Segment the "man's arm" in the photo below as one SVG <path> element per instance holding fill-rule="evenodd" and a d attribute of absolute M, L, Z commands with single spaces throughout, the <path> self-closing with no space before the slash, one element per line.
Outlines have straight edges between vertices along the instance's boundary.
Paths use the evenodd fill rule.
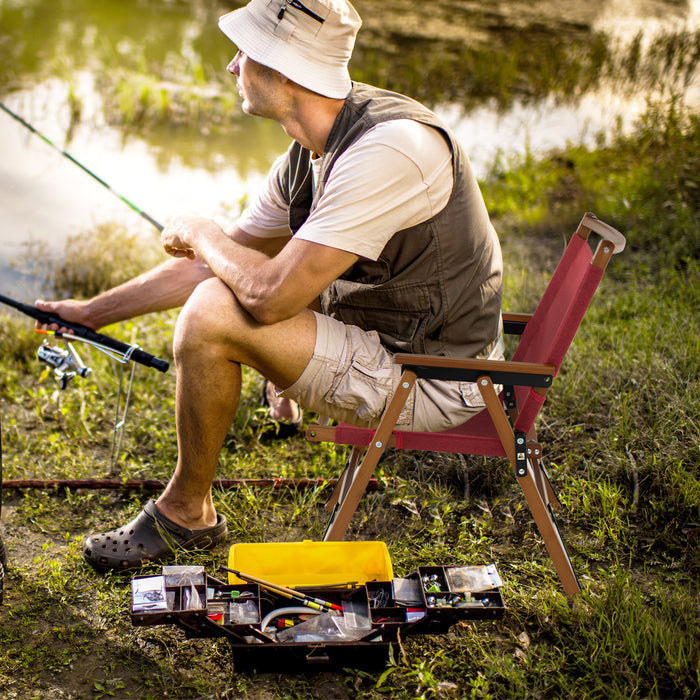
<path fill-rule="evenodd" d="M 229 237 L 212 220 L 184 217 L 170 223 L 161 234 L 165 251 L 176 257 L 187 257 L 193 261 L 199 259 L 205 262 L 208 268 L 232 290 L 241 305 L 260 323 L 270 324 L 292 317 L 314 303 L 321 292 L 359 259 L 357 255 L 332 247 L 293 238 L 287 239 L 277 254 L 271 255 L 270 247 L 279 245 L 278 239 L 267 239 L 256 248 L 243 244 L 247 238 L 238 236 Z"/>
<path fill-rule="evenodd" d="M 42 310 L 53 312 L 67 320 L 85 325 L 95 330 L 114 323 L 145 314 L 182 306 L 198 284 L 214 274 L 202 259 L 173 258 L 126 282 L 87 300 L 37 301 L 35 305 Z M 264 255 L 275 255 L 286 242 L 285 238 L 262 239 L 250 236 L 234 225 L 225 235 L 242 247 L 254 248 Z"/>
<path fill-rule="evenodd" d="M 95 330 L 111 324 L 141 315 L 176 307 L 182 305 L 197 284 L 212 275 L 200 261 L 172 259 L 120 285 L 87 300 L 70 299 L 50 302 L 37 299 L 36 306 L 41 310 L 54 312 L 66 320 L 83 324 Z"/>

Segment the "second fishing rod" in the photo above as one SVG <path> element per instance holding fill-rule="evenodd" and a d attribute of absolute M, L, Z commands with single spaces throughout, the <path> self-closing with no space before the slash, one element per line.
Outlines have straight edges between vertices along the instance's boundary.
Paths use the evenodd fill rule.
<path fill-rule="evenodd" d="M 154 367 L 160 371 L 167 371 L 168 363 L 138 349 L 133 348 L 78 324 L 71 324 L 54 315 L 39 311 L 34 307 L 16 302 L 6 297 L 0 297 L 0 301 L 12 306 L 42 323 L 63 326 L 69 329 L 71 333 L 96 344 L 115 350 L 121 353 L 128 353 L 129 358 L 146 365 Z M 110 185 L 69 153 L 59 147 L 32 125 L 0 101 L 0 108 L 30 131 L 39 137 L 46 143 L 84 171 L 133 210 L 154 226 L 160 232 L 164 226 L 125 197 L 116 192 Z"/>
<path fill-rule="evenodd" d="M 51 147 L 80 168 L 130 208 L 154 226 L 159 231 L 163 231 L 163 225 L 137 206 L 124 196 L 117 192 L 104 180 L 69 153 L 58 146 L 45 135 L 39 131 L 28 122 L 0 101 L 0 108 L 19 123 L 41 139 Z"/>

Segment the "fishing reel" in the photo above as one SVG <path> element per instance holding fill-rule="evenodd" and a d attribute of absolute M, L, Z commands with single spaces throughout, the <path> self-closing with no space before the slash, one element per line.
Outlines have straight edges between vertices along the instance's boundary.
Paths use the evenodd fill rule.
<path fill-rule="evenodd" d="M 78 341 L 96 349 L 118 362 L 120 368 L 118 382 L 118 391 L 116 399 L 114 429 L 112 442 L 111 475 L 117 474 L 117 461 L 121 445 L 122 436 L 128 410 L 134 376 L 135 362 L 131 362 L 131 370 L 125 397 L 123 401 L 123 369 L 138 349 L 136 345 L 128 346 L 125 353 L 109 347 L 102 342 L 76 335 L 65 335 L 52 331 L 37 330 L 38 332 L 53 335 L 62 341 L 64 347 L 49 344 L 45 339 L 37 351 L 37 359 L 47 366 L 42 377 L 46 376 L 52 367 L 60 390 L 64 390 L 76 376 L 86 378 L 92 374 L 92 370 L 83 361 L 75 347 L 74 342 Z M 94 335 L 101 339 L 105 339 L 113 344 L 117 342 L 105 336 Z"/>
<path fill-rule="evenodd" d="M 64 390 L 73 378 L 77 376 L 85 378 L 89 376 L 92 370 L 86 366 L 72 343 L 64 339 L 65 348 L 49 344 L 48 341 L 44 341 L 37 351 L 37 359 L 41 362 L 53 368 L 53 372 L 58 381 L 59 389 Z"/>

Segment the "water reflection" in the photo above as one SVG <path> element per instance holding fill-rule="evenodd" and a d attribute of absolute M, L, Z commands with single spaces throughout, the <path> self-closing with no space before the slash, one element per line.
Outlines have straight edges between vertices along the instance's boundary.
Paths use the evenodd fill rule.
<path fill-rule="evenodd" d="M 176 214 L 184 212 L 213 216 L 223 224 L 239 213 L 249 196 L 260 184 L 272 160 L 288 146 L 289 139 L 276 123 L 253 119 L 250 128 L 204 137 L 190 129 L 169 130 L 166 126 L 150 129 L 148 140 L 104 124 L 97 125 L 99 110 L 73 129 L 71 142 L 66 145 L 62 137 L 70 120 L 65 100 L 65 84 L 51 80 L 31 90 L 6 97 L 4 103 L 109 185 L 113 192 L 126 198 L 161 223 Z M 10 276 L 7 269 L 22 255 L 26 241 L 39 240 L 59 254 L 66 238 L 103 221 L 121 222 L 148 235 L 154 235 L 154 229 L 99 183 L 3 112 L 0 116 L 0 230 L 0 283 L 8 291 L 23 278 L 15 271 Z M 56 112 L 55 105 L 65 105 Z M 34 289 L 22 290 L 32 295 Z"/>
<path fill-rule="evenodd" d="M 508 110 L 502 111 L 488 105 L 474 109 L 466 117 L 459 106 L 438 107 L 437 111 L 447 124 L 451 126 L 470 155 L 473 166 L 479 177 L 484 177 L 496 162 L 503 165 L 528 153 L 544 154 L 572 143 L 594 148 L 606 140 L 606 136 L 615 133 L 630 133 L 636 120 L 645 110 L 647 102 L 644 95 L 622 96 L 606 90 L 585 94 L 575 103 L 561 102 L 552 96 L 531 105 L 516 100 Z"/>
<path fill-rule="evenodd" d="M 255 190 L 274 157 L 285 149 L 289 141 L 277 124 L 240 114 L 233 79 L 224 70 L 234 48 L 216 28 L 216 17 L 243 3 L 203 0 L 0 0 L 0 100 L 160 222 L 177 212 L 188 211 L 226 220 L 236 215 L 248 195 Z M 404 92 L 431 104 L 454 127 L 473 159 L 478 175 L 484 175 L 495 157 L 562 147 L 570 142 L 594 145 L 601 133 L 629 128 L 650 94 L 673 85 L 697 104 L 698 8 L 700 1 L 589 2 L 567 15 L 569 4 L 552 2 L 546 15 L 531 3 L 513 1 L 496 10 L 488 3 L 383 1 L 356 0 L 365 21 L 351 69 L 353 77 Z M 0 291 L 16 293 L 21 278 L 7 267 L 21 252 L 22 243 L 32 238 L 59 254 L 65 238 L 101 221 L 116 220 L 153 235 L 150 227 L 114 196 L 9 117 L 0 112 Z M 657 44 L 654 33 L 638 34 L 645 26 L 677 33 Z"/>

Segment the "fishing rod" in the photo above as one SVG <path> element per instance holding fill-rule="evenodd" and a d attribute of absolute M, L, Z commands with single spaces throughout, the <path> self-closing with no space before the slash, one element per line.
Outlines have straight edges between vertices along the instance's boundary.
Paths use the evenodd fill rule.
<path fill-rule="evenodd" d="M 68 322 L 56 315 L 41 311 L 35 307 L 20 303 L 7 297 L 0 295 L 0 301 L 37 320 L 44 325 L 55 324 L 70 330 L 72 334 L 63 336 L 67 349 L 56 348 L 44 343 L 38 353 L 39 359 L 54 368 L 60 386 L 63 390 L 74 376 L 86 376 L 91 372 L 84 365 L 73 345 L 70 341 L 78 339 L 102 351 L 121 362 L 132 360 L 146 366 L 153 367 L 162 372 L 168 371 L 169 363 L 147 353 L 135 346 L 131 346 L 99 333 L 85 326 Z M 0 101 L 0 108 L 30 131 L 38 136 L 46 143 L 79 167 L 160 231 L 164 229 L 160 223 L 125 197 L 119 194 L 105 181 L 67 152 L 55 145 L 52 141 Z"/>
<path fill-rule="evenodd" d="M 52 332 L 57 336 L 68 342 L 75 340 L 79 340 L 123 362 L 133 361 L 148 367 L 154 368 L 161 372 L 166 372 L 169 368 L 168 362 L 140 349 L 137 345 L 130 345 L 103 334 L 97 332 L 83 325 L 67 321 L 55 313 L 45 312 L 33 306 L 19 302 L 6 296 L 0 294 L 0 302 L 13 308 L 45 325 L 55 325 L 68 329 L 70 333 Z M 73 362 L 68 365 L 75 366 L 79 370 L 75 373 L 85 377 L 84 367 L 81 361 L 73 357 Z M 45 357 L 38 358 L 49 364 L 58 361 L 58 357 L 45 353 Z"/>
<path fill-rule="evenodd" d="M 58 380 L 60 389 L 64 389 L 75 376 L 87 377 L 91 371 L 82 361 L 72 341 L 79 340 L 96 348 L 119 362 L 121 366 L 112 444 L 111 470 L 114 471 L 120 449 L 124 425 L 126 420 L 134 375 L 135 363 L 131 367 L 131 372 L 121 417 L 119 411 L 122 394 L 123 366 L 131 360 L 166 373 L 169 366 L 168 362 L 143 351 L 135 345 L 131 346 L 99 333 L 83 325 L 69 323 L 55 314 L 50 314 L 0 295 L 0 301 L 33 318 L 46 325 L 54 324 L 70 330 L 71 334 L 51 333 L 62 339 L 66 348 L 56 347 L 44 342 L 37 352 L 38 359 L 54 369 L 54 374 Z M 46 136 L 0 101 L 0 108 L 18 122 L 89 175 L 134 211 L 160 231 L 164 228 L 160 223 L 124 196 L 115 191 L 110 185 L 66 151 L 57 146 Z"/>
<path fill-rule="evenodd" d="M 87 479 L 13 479 L 5 480 L 2 484 L 4 489 L 18 490 L 29 489 L 77 489 L 100 490 L 147 490 L 160 491 L 166 486 L 167 482 L 157 479 Z M 326 487 L 334 487 L 337 483 L 337 478 L 300 478 L 273 477 L 263 478 L 215 479 L 212 483 L 214 489 L 231 490 L 238 488 L 268 488 L 275 491 L 290 490 L 320 489 Z M 371 479 L 366 488 L 367 492 L 375 492 L 380 488 L 376 479 Z"/>
<path fill-rule="evenodd" d="M 30 131 L 39 137 L 46 143 L 72 162 L 93 178 L 133 210 L 154 226 L 160 231 L 163 231 L 163 226 L 144 211 L 138 207 L 128 199 L 114 190 L 111 186 L 69 153 L 57 146 L 47 137 L 21 117 L 1 102 L 0 103 L 0 108 Z"/>

